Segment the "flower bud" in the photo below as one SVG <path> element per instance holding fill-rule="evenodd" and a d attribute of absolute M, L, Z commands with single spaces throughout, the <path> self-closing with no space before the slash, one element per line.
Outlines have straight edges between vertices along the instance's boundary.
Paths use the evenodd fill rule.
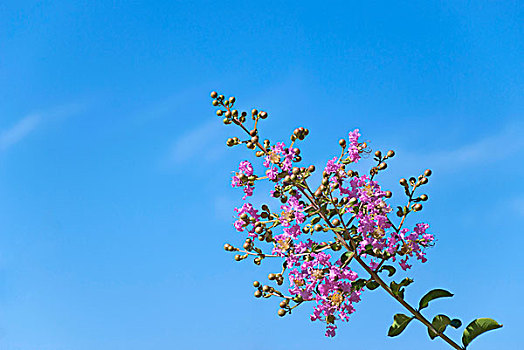
<path fill-rule="evenodd" d="M 383 170 L 387 168 L 387 164 L 383 162 L 378 165 L 378 170 Z"/>
<path fill-rule="evenodd" d="M 428 183 L 428 179 L 427 177 L 423 177 L 420 181 L 421 184 L 426 184 Z"/>
<path fill-rule="evenodd" d="M 407 186 L 407 180 L 405 178 L 401 178 L 403 179 L 400 179 L 399 183 L 401 184 L 399 185 L 406 186 Z"/>
<path fill-rule="evenodd" d="M 339 141 L 339 145 L 343 148 L 347 147 L 346 146 L 346 140 L 344 139 L 340 139 Z"/>
<path fill-rule="evenodd" d="M 390 191 L 386 191 L 385 194 L 386 199 L 387 198 L 391 198 L 392 196 L 392 192 Z"/>
<path fill-rule="evenodd" d="M 378 158 L 381 158 L 382 154 L 380 150 L 378 150 L 375 152 L 375 156 Z"/>
<path fill-rule="evenodd" d="M 212 97 L 210 98 L 216 99 L 218 95 L 216 91 L 212 91 L 210 95 Z"/>
<path fill-rule="evenodd" d="M 419 197 L 421 201 L 426 201 L 428 200 L 428 196 L 425 194 L 424 194 Z"/>
<path fill-rule="evenodd" d="M 260 290 L 256 290 L 254 293 L 254 295 L 256 298 L 260 298 L 262 296 L 262 292 Z"/>
<path fill-rule="evenodd" d="M 233 96 L 232 95 L 229 99 L 229 101 L 232 105 L 236 100 L 234 96 Z"/>
<path fill-rule="evenodd" d="M 414 211 L 418 211 L 422 210 L 422 204 L 418 203 L 414 205 L 413 208 Z"/>
<path fill-rule="evenodd" d="M 424 174 L 427 178 L 428 177 L 432 175 L 432 171 L 430 169 L 426 169 L 428 170 L 425 170 Z"/>
<path fill-rule="evenodd" d="M 387 157 L 390 158 L 394 157 L 395 156 L 395 152 L 393 150 L 389 150 L 387 153 Z"/>
<path fill-rule="evenodd" d="M 287 312 L 283 309 L 279 309 L 278 312 L 278 316 L 283 317 L 286 313 Z"/>
<path fill-rule="evenodd" d="M 253 284 L 254 287 L 257 288 L 260 286 L 260 282 L 258 281 L 254 281 Z"/>

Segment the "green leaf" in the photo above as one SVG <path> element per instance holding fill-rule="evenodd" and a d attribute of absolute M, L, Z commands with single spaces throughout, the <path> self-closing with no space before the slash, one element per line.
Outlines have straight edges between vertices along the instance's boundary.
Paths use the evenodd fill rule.
<path fill-rule="evenodd" d="M 462 324 L 462 322 L 458 319 L 454 319 L 450 321 L 450 326 L 451 326 L 456 329 L 460 328 Z"/>
<path fill-rule="evenodd" d="M 402 288 L 400 287 L 405 287 L 412 283 L 413 283 L 413 279 L 408 278 L 406 277 L 399 283 L 395 283 L 397 282 L 393 281 L 390 283 L 390 287 L 394 295 L 401 296 L 399 297 L 404 298 L 404 288 Z"/>
<path fill-rule="evenodd" d="M 433 327 L 437 330 L 438 333 L 442 333 L 450 323 L 452 321 L 451 320 L 448 316 L 440 314 L 440 315 L 435 316 L 432 322 Z M 437 337 L 437 333 L 436 333 L 429 328 L 428 329 L 428 333 L 431 339 L 433 339 Z"/>
<path fill-rule="evenodd" d="M 419 311 L 427 307 L 430 301 L 438 298 L 447 297 L 451 297 L 454 295 L 448 291 L 441 289 L 434 289 L 425 294 L 421 299 L 419 303 Z"/>
<path fill-rule="evenodd" d="M 495 320 L 488 318 L 480 318 L 471 322 L 466 328 L 463 333 L 462 340 L 464 347 L 467 347 L 476 337 L 485 332 L 502 327 L 502 325 L 497 323 Z"/>
<path fill-rule="evenodd" d="M 406 315 L 402 314 L 395 314 L 393 323 L 390 327 L 388 331 L 388 336 L 392 337 L 400 335 L 409 323 L 414 317 L 410 317 Z"/>
<path fill-rule="evenodd" d="M 389 265 L 384 265 L 379 269 L 379 273 L 380 272 L 384 270 L 387 270 L 388 272 L 388 277 L 392 277 L 395 274 L 396 270 L 393 266 Z"/>
<path fill-rule="evenodd" d="M 347 251 L 343 253 L 340 259 L 342 263 L 341 267 L 345 267 L 350 260 L 349 260 L 354 254 L 353 252 L 349 252 Z"/>
<path fill-rule="evenodd" d="M 366 280 L 362 278 L 361 278 L 351 283 L 351 286 L 352 290 L 357 291 L 362 289 L 366 284 Z"/>
<path fill-rule="evenodd" d="M 376 281 L 372 280 L 370 280 L 366 282 L 366 286 L 369 290 L 373 290 L 378 288 L 379 286 L 379 285 Z"/>

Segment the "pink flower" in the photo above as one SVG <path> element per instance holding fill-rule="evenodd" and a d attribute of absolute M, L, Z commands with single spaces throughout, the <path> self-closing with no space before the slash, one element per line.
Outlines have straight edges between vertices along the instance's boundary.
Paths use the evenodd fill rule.
<path fill-rule="evenodd" d="M 277 179 L 277 177 L 279 173 L 278 168 L 274 167 L 272 167 L 266 171 L 266 175 L 267 175 L 269 179 L 273 180 Z"/>
<path fill-rule="evenodd" d="M 239 165 L 239 172 L 234 175 L 232 179 L 232 187 L 242 187 L 245 194 L 242 199 L 245 200 L 247 196 L 252 196 L 253 194 L 254 187 L 247 182 L 245 182 L 245 179 L 253 174 L 253 169 L 252 164 L 248 161 L 242 161 Z M 243 183 L 242 178 L 245 178 Z"/>
<path fill-rule="evenodd" d="M 337 161 L 337 157 L 333 157 L 335 158 L 329 160 L 324 170 L 325 172 L 329 174 L 337 172 L 342 166 L 341 164 L 337 164 L 336 161 Z"/>
<path fill-rule="evenodd" d="M 359 129 L 355 129 L 354 131 L 350 132 L 349 131 L 349 136 L 348 155 L 349 157 L 352 162 L 357 163 L 360 158 L 358 147 L 358 140 L 360 136 Z"/>
<path fill-rule="evenodd" d="M 247 176 L 251 176 L 253 173 L 253 169 L 252 164 L 248 161 L 242 161 L 239 165 L 239 171 L 243 173 Z"/>

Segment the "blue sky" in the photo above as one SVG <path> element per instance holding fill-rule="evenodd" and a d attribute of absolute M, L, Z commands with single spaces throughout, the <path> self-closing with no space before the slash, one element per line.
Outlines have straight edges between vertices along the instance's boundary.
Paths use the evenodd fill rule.
<path fill-rule="evenodd" d="M 230 173 L 249 153 L 225 148 L 225 138 L 237 135 L 214 117 L 208 93 L 214 89 L 236 97 L 241 109 L 262 108 L 271 115 L 262 128 L 273 140 L 286 139 L 297 125 L 312 130 L 303 148 L 304 162 L 321 165 L 338 153 L 338 139 L 357 126 L 373 149 L 394 149 L 397 155 L 381 178 L 384 187 L 394 191 L 393 204 L 401 202 L 398 180 L 431 168 L 434 172 L 427 190 L 430 200 L 417 219 L 429 222 L 439 242 L 428 254 L 429 262 L 411 269 L 416 282 L 407 291 L 406 299 L 414 303 L 429 289 L 442 286 L 456 294 L 452 299 L 435 302 L 428 310 L 427 317 L 444 312 L 468 322 L 477 317 L 493 317 L 505 327 L 475 340 L 470 349 L 518 348 L 521 330 L 521 298 L 524 288 L 521 240 L 524 215 L 523 164 L 523 6 L 519 1 L 437 2 L 334 2 L 28 1 L 18 0 L 0 3 L 0 348 L 9 350 L 158 349 L 292 349 L 362 347 L 369 349 L 445 349 L 441 340 L 429 341 L 422 325 L 413 323 L 399 339 L 385 336 L 393 315 L 402 310 L 380 291 L 365 294 L 350 322 L 340 326 L 336 339 L 325 339 L 323 325 L 310 322 L 308 306 L 291 317 L 278 318 L 276 300 L 254 300 L 251 283 L 272 271 L 271 267 L 236 262 L 221 249 L 224 242 L 239 243 L 242 239 L 231 226 L 232 208 L 241 204 L 241 194 L 230 187 Z"/>

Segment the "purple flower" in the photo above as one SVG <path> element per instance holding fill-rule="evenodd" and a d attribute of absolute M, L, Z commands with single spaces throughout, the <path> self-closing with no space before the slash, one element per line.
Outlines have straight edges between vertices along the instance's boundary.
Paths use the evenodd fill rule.
<path fill-rule="evenodd" d="M 360 136 L 359 129 L 355 129 L 354 131 L 350 132 L 349 133 L 348 158 L 349 157 L 352 162 L 357 163 L 360 158 L 358 146 L 358 140 Z"/>
<path fill-rule="evenodd" d="M 342 166 L 341 164 L 337 164 L 336 161 L 337 161 L 337 157 L 333 157 L 335 158 L 329 160 L 324 170 L 325 172 L 329 174 L 337 172 Z"/>

